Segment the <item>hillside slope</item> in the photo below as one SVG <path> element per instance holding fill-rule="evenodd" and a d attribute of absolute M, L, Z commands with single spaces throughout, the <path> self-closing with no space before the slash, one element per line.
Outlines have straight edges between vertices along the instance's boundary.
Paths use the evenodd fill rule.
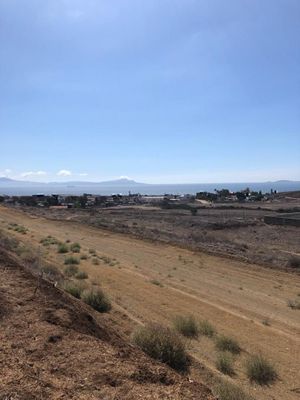
<path fill-rule="evenodd" d="M 0 248 L 0 370 L 0 399 L 79 399 L 103 399 L 183 399 L 212 400 L 213 397 L 208 389 L 200 383 L 190 381 L 164 366 L 152 360 L 126 342 L 116 331 L 110 319 L 95 312 L 85 305 L 61 291 L 45 280 L 40 280 L 23 267 L 13 255 Z"/>

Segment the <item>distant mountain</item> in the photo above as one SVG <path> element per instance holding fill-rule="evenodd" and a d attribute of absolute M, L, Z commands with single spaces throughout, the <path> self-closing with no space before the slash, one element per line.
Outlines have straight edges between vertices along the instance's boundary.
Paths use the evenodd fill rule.
<path fill-rule="evenodd" d="M 58 186 L 119 186 L 117 187 L 124 186 L 135 186 L 148 185 L 144 183 L 140 183 L 130 179 L 124 178 L 114 180 L 98 182 L 78 181 L 56 182 L 50 182 L 46 183 L 42 182 L 38 182 L 24 181 L 16 180 L 4 177 L 0 177 L 0 185 L 3 186 L 23 186 L 21 187 L 28 186 L 38 186 L 40 187 L 45 186 L 49 187 L 53 186 L 57 187 Z"/>

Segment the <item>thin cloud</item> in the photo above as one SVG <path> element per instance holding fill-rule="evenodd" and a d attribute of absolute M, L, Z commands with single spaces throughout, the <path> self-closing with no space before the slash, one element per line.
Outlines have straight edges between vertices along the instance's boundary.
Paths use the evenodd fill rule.
<path fill-rule="evenodd" d="M 89 175 L 86 173 L 79 173 L 79 176 L 84 177 Z"/>
<path fill-rule="evenodd" d="M 72 172 L 68 170 L 63 169 L 59 171 L 59 173 L 58 171 L 56 175 L 59 176 L 65 177 L 73 175 L 72 174 Z"/>
<path fill-rule="evenodd" d="M 24 172 L 19 175 L 23 178 L 29 177 L 42 176 L 44 176 L 48 174 L 44 171 L 27 171 L 29 172 Z"/>

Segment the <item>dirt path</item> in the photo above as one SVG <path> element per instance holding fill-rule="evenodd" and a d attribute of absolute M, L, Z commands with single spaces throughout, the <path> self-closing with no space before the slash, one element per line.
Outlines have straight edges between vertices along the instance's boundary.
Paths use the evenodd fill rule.
<path fill-rule="evenodd" d="M 200 318 L 210 320 L 219 332 L 233 336 L 239 341 L 243 349 L 242 355 L 237 358 L 235 366 L 237 374 L 233 379 L 259 399 L 298 399 L 300 391 L 299 361 L 300 357 L 300 311 L 288 308 L 287 299 L 295 299 L 300 293 L 300 280 L 299 276 L 200 253 L 195 253 L 170 246 L 135 240 L 124 235 L 115 234 L 71 222 L 60 222 L 37 218 L 31 218 L 23 213 L 0 207 L 0 227 L 6 229 L 9 223 L 19 223 L 30 229 L 26 235 L 14 233 L 23 241 L 37 246 L 41 238 L 51 235 L 62 241 L 67 239 L 80 242 L 83 252 L 87 253 L 90 248 L 95 249 L 99 255 L 103 255 L 116 260 L 114 267 L 101 261 L 99 265 L 93 265 L 90 260 L 82 261 L 80 268 L 88 272 L 91 281 L 96 280 L 100 281 L 115 302 L 127 310 L 133 318 L 142 322 L 154 321 L 169 323 L 175 315 L 191 313 Z M 248 353 L 252 354 L 261 352 L 276 365 L 280 378 L 276 384 L 262 388 L 255 385 L 249 385 L 244 372 L 244 362 Z M 190 341 L 189 346 L 192 353 L 214 371 L 216 353 L 212 339 L 202 338 L 198 341 Z M 44 256 L 62 264 L 64 256 L 58 255 L 54 248 Z"/>

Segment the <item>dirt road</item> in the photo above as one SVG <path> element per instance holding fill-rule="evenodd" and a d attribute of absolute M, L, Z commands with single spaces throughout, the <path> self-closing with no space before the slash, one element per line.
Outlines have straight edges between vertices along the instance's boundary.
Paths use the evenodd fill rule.
<path fill-rule="evenodd" d="M 191 313 L 202 319 L 208 319 L 218 331 L 236 338 L 243 349 L 241 356 L 237 357 L 235 364 L 236 375 L 233 379 L 258 399 L 299 399 L 300 387 L 299 363 L 300 357 L 300 311 L 291 309 L 287 305 L 288 299 L 296 299 L 300 292 L 300 276 L 227 259 L 189 251 L 166 245 L 136 240 L 124 235 L 111 233 L 72 222 L 58 222 L 29 216 L 15 210 L 0 207 L 0 228 L 7 229 L 10 223 L 20 224 L 28 228 L 27 234 L 13 233 L 21 240 L 30 245 L 38 246 L 43 237 L 50 235 L 62 241 L 68 240 L 81 243 L 81 253 L 88 253 L 88 249 L 95 249 L 100 256 L 106 256 L 111 263 L 100 260 L 100 265 L 94 265 L 90 259 L 81 261 L 80 268 L 88 273 L 90 281 L 99 281 L 110 295 L 113 301 L 125 309 L 132 318 L 142 322 L 157 321 L 170 324 L 174 315 Z M 262 387 L 248 383 L 245 373 L 244 363 L 248 355 L 261 352 L 276 365 L 279 375 L 279 381 L 270 387 Z M 213 340 L 202 337 L 198 340 L 189 342 L 189 348 L 192 354 L 211 369 L 215 371 L 216 353 Z M 42 249 L 44 257 L 59 263 L 63 267 L 64 255 L 57 254 L 56 247 L 49 250 Z"/>

